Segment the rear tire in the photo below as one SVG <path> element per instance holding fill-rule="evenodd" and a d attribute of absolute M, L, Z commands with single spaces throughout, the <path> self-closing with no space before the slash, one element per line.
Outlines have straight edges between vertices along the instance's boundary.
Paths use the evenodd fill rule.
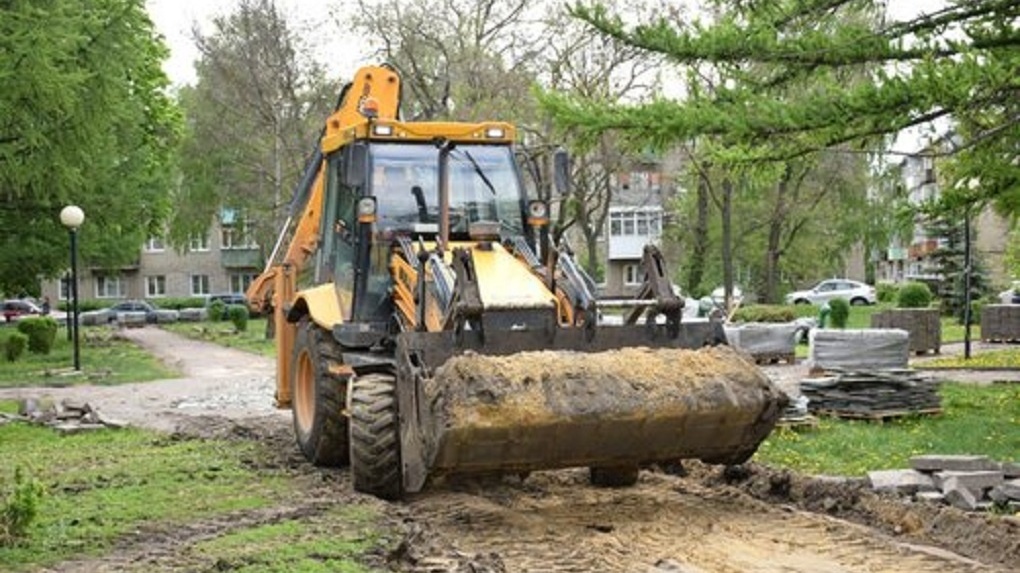
<path fill-rule="evenodd" d="M 858 297 L 856 297 L 849 302 L 853 306 L 867 306 L 869 303 L 866 299 Z"/>
<path fill-rule="evenodd" d="M 595 486 L 600 487 L 616 488 L 633 486 L 638 481 L 639 469 L 637 466 L 625 466 L 621 467 L 590 467 L 590 483 Z"/>
<path fill-rule="evenodd" d="M 397 500 L 403 495 L 403 480 L 399 446 L 399 423 L 396 404 L 395 376 L 385 374 L 368 374 L 355 378 L 351 386 L 348 409 L 350 417 L 350 458 L 352 481 L 355 490 L 373 495 L 385 500 Z"/>
<path fill-rule="evenodd" d="M 341 362 L 339 348 L 330 335 L 305 317 L 298 325 L 291 366 L 291 378 L 293 394 L 292 408 L 295 433 L 299 447 L 307 459 L 317 466 L 337 467 L 348 463 L 349 444 L 347 419 L 343 414 L 346 395 L 346 382 L 331 375 L 329 371 L 330 364 Z"/>

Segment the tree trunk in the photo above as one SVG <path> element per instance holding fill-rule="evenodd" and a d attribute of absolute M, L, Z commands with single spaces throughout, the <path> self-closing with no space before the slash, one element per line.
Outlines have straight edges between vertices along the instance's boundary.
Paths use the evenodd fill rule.
<path fill-rule="evenodd" d="M 786 202 L 792 171 L 791 167 L 788 163 L 782 177 L 778 182 L 776 191 L 777 195 L 773 210 L 768 223 L 767 245 L 765 254 L 762 296 L 763 302 L 770 304 L 778 303 L 779 260 L 782 254 L 781 240 L 783 228 L 786 222 Z"/>
<path fill-rule="evenodd" d="M 709 244 L 708 228 L 709 206 L 709 184 L 707 172 L 700 172 L 696 198 L 696 219 L 693 231 L 693 243 L 688 264 L 686 291 L 688 295 L 694 296 L 700 293 L 701 285 L 703 279 Z"/>
<path fill-rule="evenodd" d="M 732 227 L 731 223 L 733 186 L 730 178 L 726 177 L 722 183 L 722 207 L 721 211 L 722 233 L 722 246 L 721 251 L 726 309 L 728 313 L 732 306 L 734 280 L 732 246 Z"/>

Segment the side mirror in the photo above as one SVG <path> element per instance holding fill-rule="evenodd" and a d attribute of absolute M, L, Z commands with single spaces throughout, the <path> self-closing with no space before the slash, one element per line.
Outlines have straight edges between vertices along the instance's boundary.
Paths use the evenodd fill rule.
<path fill-rule="evenodd" d="M 368 158 L 367 147 L 363 142 L 355 142 L 346 149 L 345 154 L 344 168 L 342 176 L 344 185 L 348 187 L 361 187 L 365 184 L 367 177 L 367 162 Z"/>
<path fill-rule="evenodd" d="M 555 190 L 558 194 L 563 195 L 569 193 L 571 185 L 571 164 L 570 157 L 567 151 L 559 147 L 554 153 L 553 158 L 553 164 L 554 170 L 553 174 Z"/>

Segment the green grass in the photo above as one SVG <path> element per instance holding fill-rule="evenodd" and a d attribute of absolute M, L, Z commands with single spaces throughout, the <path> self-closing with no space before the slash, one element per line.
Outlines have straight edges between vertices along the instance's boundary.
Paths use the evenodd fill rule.
<path fill-rule="evenodd" d="M 763 443 L 756 455 L 757 461 L 776 467 L 784 467 L 803 473 L 836 475 L 862 475 L 871 470 L 909 467 L 909 458 L 914 455 L 931 454 L 982 454 L 1001 461 L 1020 461 L 1020 385 L 975 386 L 947 383 L 942 386 L 943 414 L 935 417 L 913 417 L 881 423 L 823 418 L 817 430 L 805 431 L 778 429 Z"/>
<path fill-rule="evenodd" d="M 265 507 L 282 497 L 288 486 L 283 475 L 258 475 L 251 462 L 265 454 L 257 444 L 219 441 L 177 440 L 137 429 L 107 430 L 62 437 L 50 428 L 17 423 L 0 427 L 0 459 L 4 460 L 0 482 L 7 484 L 15 467 L 22 467 L 47 487 L 37 522 L 31 526 L 29 539 L 19 547 L 0 549 L 0 571 L 30 564 L 41 565 L 76 556 L 97 553 L 109 548 L 119 536 L 162 523 L 178 523 L 238 510 Z"/>
<path fill-rule="evenodd" d="M 937 358 L 924 363 L 924 368 L 1020 368 L 1020 349 L 1006 349 L 1002 350 L 984 350 L 980 352 L 973 352 L 969 360 L 964 359 L 963 355 Z"/>
<path fill-rule="evenodd" d="M 374 516 L 363 507 L 349 506 L 298 521 L 290 520 L 235 532 L 197 544 L 191 552 L 206 562 L 215 562 L 218 568 L 245 573 L 282 571 L 307 572 L 332 572 L 353 573 L 370 571 L 353 560 L 379 544 L 382 539 L 373 524 Z"/>
<path fill-rule="evenodd" d="M 98 385 L 106 385 L 148 381 L 177 377 L 178 373 L 147 352 L 130 342 L 116 337 L 113 331 L 104 327 L 83 327 L 80 333 L 79 341 L 81 373 L 73 372 L 73 343 L 67 340 L 67 331 L 62 328 L 58 330 L 53 349 L 49 355 L 40 355 L 26 351 L 16 362 L 9 362 L 0 356 L 0 387 L 35 386 L 63 386 L 86 383 Z M 14 327 L 4 326 L 0 328 L 0 346 L 10 333 L 15 331 Z"/>
<path fill-rule="evenodd" d="M 0 500 L 5 496 L 17 466 L 46 486 L 38 517 L 22 544 L 0 549 L 0 571 L 34 570 L 67 560 L 101 556 L 138 531 L 166 531 L 170 536 L 179 526 L 197 521 L 218 519 L 228 523 L 234 512 L 272 507 L 292 507 L 296 491 L 309 487 L 303 477 L 277 465 L 263 445 L 256 442 L 180 439 L 136 429 L 108 430 L 62 437 L 51 429 L 14 422 L 0 427 Z M 191 570 L 212 571 L 225 564 L 239 571 L 363 571 L 364 554 L 389 542 L 389 529 L 379 526 L 372 507 L 337 503 L 336 507 L 313 510 L 275 523 L 234 530 L 175 550 L 184 557 L 172 556 L 167 566 L 186 566 Z M 15 403 L 0 401 L 0 411 L 14 411 Z M 140 570 L 153 570 L 152 565 L 139 564 Z"/>
<path fill-rule="evenodd" d="M 159 326 L 169 331 L 194 339 L 212 342 L 229 347 L 259 354 L 274 358 L 276 354 L 275 341 L 265 338 L 266 319 L 250 319 L 245 332 L 236 332 L 229 321 L 208 321 L 164 324 Z"/>

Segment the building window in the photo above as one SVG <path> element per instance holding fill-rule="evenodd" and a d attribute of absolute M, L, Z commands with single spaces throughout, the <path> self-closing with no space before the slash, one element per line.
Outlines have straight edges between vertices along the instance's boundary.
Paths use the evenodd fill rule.
<path fill-rule="evenodd" d="M 196 252 L 209 251 L 209 238 L 208 233 L 198 234 L 192 235 L 189 241 L 189 251 Z"/>
<path fill-rule="evenodd" d="M 247 231 L 253 228 L 249 223 L 243 223 L 245 224 L 225 226 L 221 227 L 221 248 L 225 250 L 236 249 L 247 249 L 258 248 Z"/>
<path fill-rule="evenodd" d="M 641 285 L 644 279 L 640 264 L 628 264 L 623 267 L 624 275 L 624 284 L 628 286 Z"/>
<path fill-rule="evenodd" d="M 662 208 L 643 208 L 639 209 L 627 208 L 613 209 L 609 215 L 609 230 L 610 236 L 631 236 L 655 238 L 661 236 L 662 220 Z"/>
<path fill-rule="evenodd" d="M 156 275 L 152 276 L 146 276 L 146 293 L 147 297 L 162 297 L 166 295 L 166 277 L 163 275 Z"/>
<path fill-rule="evenodd" d="M 229 292 L 238 293 L 246 292 L 255 277 L 255 274 L 249 273 L 233 273 L 229 275 Z"/>
<path fill-rule="evenodd" d="M 204 296 L 210 294 L 210 281 L 208 275 L 191 275 L 191 296 Z"/>
<path fill-rule="evenodd" d="M 165 248 L 164 241 L 162 237 L 150 237 L 145 244 L 145 252 L 155 253 L 164 252 Z"/>
<path fill-rule="evenodd" d="M 96 284 L 96 298 L 122 298 L 124 294 L 123 282 L 120 276 L 98 276 L 95 278 Z"/>

